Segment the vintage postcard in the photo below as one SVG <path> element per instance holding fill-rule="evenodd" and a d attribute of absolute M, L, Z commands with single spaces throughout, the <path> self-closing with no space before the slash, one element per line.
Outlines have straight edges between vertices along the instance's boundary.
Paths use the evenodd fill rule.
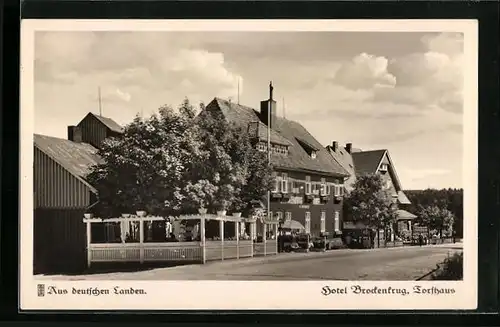
<path fill-rule="evenodd" d="M 363 310 L 474 309 L 477 305 L 477 105 L 478 26 L 475 20 L 115 20 L 22 20 L 21 36 L 21 156 L 20 289 L 21 309 L 162 310 L 206 309 Z"/>

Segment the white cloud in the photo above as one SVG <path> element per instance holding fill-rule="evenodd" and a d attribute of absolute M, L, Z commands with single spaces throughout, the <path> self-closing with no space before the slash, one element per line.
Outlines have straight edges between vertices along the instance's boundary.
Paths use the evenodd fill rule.
<path fill-rule="evenodd" d="M 396 86 L 392 89 L 377 90 L 374 94 L 374 99 L 378 101 L 391 101 L 416 105 L 425 110 L 431 107 L 436 107 L 454 112 L 461 113 L 463 109 L 462 101 L 463 85 L 463 59 L 462 40 L 460 35 L 443 33 L 436 36 L 427 36 L 422 39 L 423 44 L 427 47 L 425 52 L 411 54 L 389 61 L 388 71 L 396 77 Z"/>
<path fill-rule="evenodd" d="M 73 110 L 89 111 L 96 107 L 97 88 L 101 87 L 103 91 L 102 100 L 107 113 L 113 113 L 130 118 L 142 109 L 145 113 L 152 112 L 162 105 L 167 104 L 175 107 L 188 95 L 193 102 L 208 101 L 215 96 L 228 97 L 237 95 L 238 79 L 242 90 L 242 77 L 228 68 L 225 62 L 224 54 L 193 47 L 187 48 L 179 38 L 167 33 L 149 33 L 93 32 L 47 32 L 37 34 L 36 41 L 35 83 L 37 107 L 44 111 L 64 111 L 53 106 L 67 108 L 69 99 L 79 99 L 72 104 Z"/>
<path fill-rule="evenodd" d="M 388 59 L 384 57 L 379 57 L 365 53 L 362 53 L 353 58 L 351 62 L 343 63 L 335 74 L 334 81 L 340 85 L 356 90 L 361 89 L 369 89 L 380 86 L 391 87 L 395 85 L 396 81 L 395 77 L 387 71 L 388 65 Z"/>
<path fill-rule="evenodd" d="M 116 89 L 116 93 L 119 98 L 126 102 L 129 102 L 131 99 L 131 95 L 129 93 L 121 91 L 120 89 Z"/>

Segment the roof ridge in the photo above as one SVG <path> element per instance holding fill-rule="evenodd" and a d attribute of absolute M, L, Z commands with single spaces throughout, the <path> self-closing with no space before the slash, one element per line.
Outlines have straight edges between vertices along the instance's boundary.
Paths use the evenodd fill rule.
<path fill-rule="evenodd" d="M 33 133 L 34 136 L 38 136 L 43 137 L 55 139 L 57 140 L 69 142 L 75 145 L 81 145 L 90 146 L 97 150 L 97 148 L 96 148 L 89 143 L 85 142 L 75 142 L 70 140 L 66 138 L 59 137 L 47 135 L 43 134 Z"/>
<path fill-rule="evenodd" d="M 374 152 L 387 151 L 389 150 L 386 149 L 378 149 L 374 150 L 364 150 L 357 152 L 350 153 L 353 154 L 368 153 Z"/>

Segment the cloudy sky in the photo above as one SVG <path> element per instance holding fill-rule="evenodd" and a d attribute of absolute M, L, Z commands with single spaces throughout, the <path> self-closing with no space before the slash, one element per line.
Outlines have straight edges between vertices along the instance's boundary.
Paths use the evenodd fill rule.
<path fill-rule="evenodd" d="M 76 124 L 90 111 L 98 113 L 98 88 L 101 88 L 103 114 L 125 125 L 141 110 L 145 116 L 165 104 L 176 106 L 187 96 L 194 102 L 209 102 L 216 96 L 237 100 L 238 79 L 240 83 L 240 103 L 256 108 L 268 95 L 268 84 L 272 79 L 279 109 L 278 114 L 300 122 L 324 145 L 337 141 L 367 150 L 385 148 L 389 150 L 404 188 L 409 189 L 462 187 L 462 137 L 463 39 L 461 34 L 445 33 L 337 32 L 35 32 L 35 133 L 66 138 L 66 125 Z"/>

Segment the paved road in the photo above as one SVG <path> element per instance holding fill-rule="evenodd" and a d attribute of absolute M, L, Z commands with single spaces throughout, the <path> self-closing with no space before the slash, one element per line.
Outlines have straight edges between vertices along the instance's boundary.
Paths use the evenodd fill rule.
<path fill-rule="evenodd" d="M 277 256 L 254 258 L 207 263 L 206 265 L 194 265 L 155 269 L 136 272 L 127 272 L 73 276 L 52 276 L 48 278 L 71 280 L 201 280 L 348 280 L 414 280 L 424 275 L 432 270 L 450 254 L 462 250 L 462 244 L 447 244 L 445 245 L 364 250 L 335 250 L 322 253 L 303 253 L 281 254 Z"/>

